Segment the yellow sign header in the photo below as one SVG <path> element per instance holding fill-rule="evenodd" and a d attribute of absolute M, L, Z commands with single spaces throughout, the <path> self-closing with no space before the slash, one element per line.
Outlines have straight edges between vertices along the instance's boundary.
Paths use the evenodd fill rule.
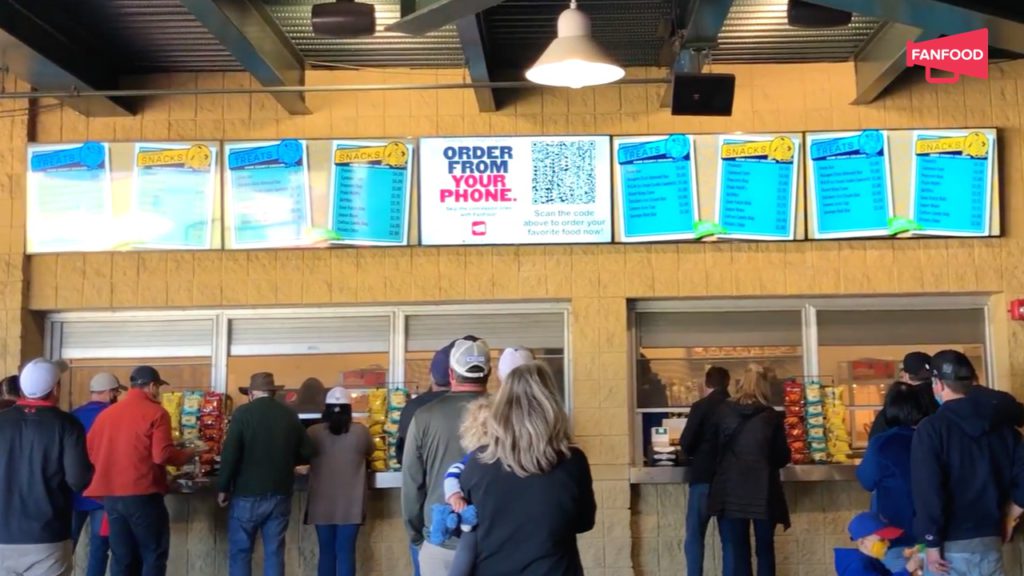
<path fill-rule="evenodd" d="M 989 141 L 985 134 L 976 131 L 963 136 L 923 139 L 917 140 L 915 144 L 915 154 L 922 155 L 955 152 L 961 152 L 962 155 L 974 158 L 986 158 L 989 150 Z"/>
<path fill-rule="evenodd" d="M 409 158 L 408 146 L 404 143 L 395 141 L 382 146 L 351 148 L 336 148 L 334 154 L 334 161 L 336 165 L 361 163 L 379 163 L 386 166 L 402 168 L 407 165 Z"/>
<path fill-rule="evenodd" d="M 212 162 L 212 154 L 210 148 L 204 144 L 196 144 L 186 148 L 170 149 L 141 152 L 137 155 L 137 167 L 164 166 L 181 166 L 195 170 L 208 170 Z"/>

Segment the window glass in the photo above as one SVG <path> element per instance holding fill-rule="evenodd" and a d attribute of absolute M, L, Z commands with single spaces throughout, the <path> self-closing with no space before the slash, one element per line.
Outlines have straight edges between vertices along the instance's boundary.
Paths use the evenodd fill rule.
<path fill-rule="evenodd" d="M 62 380 L 64 387 L 62 398 L 66 407 L 73 408 L 88 402 L 90 398 L 89 383 L 96 374 L 106 372 L 114 374 L 124 386 L 130 386 L 129 377 L 134 368 L 141 365 L 149 365 L 155 367 L 170 385 L 161 389 L 165 392 L 191 390 L 211 390 L 212 365 L 210 357 L 178 357 L 180 358 L 84 359 L 69 360 L 69 371 Z"/>

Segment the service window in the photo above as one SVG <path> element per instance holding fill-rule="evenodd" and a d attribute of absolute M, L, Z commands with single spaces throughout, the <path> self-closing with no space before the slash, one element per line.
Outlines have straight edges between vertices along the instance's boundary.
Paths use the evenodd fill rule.
<path fill-rule="evenodd" d="M 406 329 L 405 378 L 407 386 L 416 394 L 429 390 L 431 383 L 429 370 L 431 361 L 436 351 L 454 340 L 467 335 L 473 335 L 486 340 L 491 348 L 492 377 L 489 386 L 491 391 L 497 390 L 498 384 L 496 372 L 499 357 L 506 347 L 523 346 L 531 349 L 536 357 L 548 365 L 563 391 L 563 400 L 569 398 L 565 373 L 565 355 L 566 311 L 559 310 L 547 312 L 532 312 L 482 313 L 476 312 L 433 314 L 407 314 Z"/>
<path fill-rule="evenodd" d="M 854 448 L 862 448 L 866 446 L 871 423 L 883 404 L 886 388 L 898 377 L 904 355 L 913 351 L 922 351 L 931 354 L 943 349 L 955 349 L 965 353 L 972 361 L 983 384 L 987 382 L 985 375 L 985 311 L 981 308 L 968 309 L 910 310 L 817 310 L 818 354 L 819 371 L 826 382 L 830 381 L 846 389 Z"/>

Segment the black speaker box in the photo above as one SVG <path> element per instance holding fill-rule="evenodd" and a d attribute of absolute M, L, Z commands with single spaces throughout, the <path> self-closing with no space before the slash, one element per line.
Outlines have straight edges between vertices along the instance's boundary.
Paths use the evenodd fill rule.
<path fill-rule="evenodd" d="M 852 20 L 852 13 L 812 3 L 802 0 L 789 0 L 787 8 L 787 19 L 789 26 L 797 28 L 812 29 L 834 28 L 848 26 Z"/>
<path fill-rule="evenodd" d="M 672 89 L 672 115 L 707 116 L 731 116 L 735 89 L 735 75 L 731 74 L 703 73 L 676 73 L 673 78 Z"/>

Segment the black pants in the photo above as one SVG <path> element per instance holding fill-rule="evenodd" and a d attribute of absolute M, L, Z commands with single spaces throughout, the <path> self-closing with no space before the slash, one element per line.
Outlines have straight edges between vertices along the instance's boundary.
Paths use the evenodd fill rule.
<path fill-rule="evenodd" d="M 167 572 L 167 564 L 169 552 L 169 517 L 163 495 L 152 494 L 143 496 L 107 497 L 103 500 L 109 521 L 111 558 L 110 572 L 111 576 L 165 576 Z"/>

